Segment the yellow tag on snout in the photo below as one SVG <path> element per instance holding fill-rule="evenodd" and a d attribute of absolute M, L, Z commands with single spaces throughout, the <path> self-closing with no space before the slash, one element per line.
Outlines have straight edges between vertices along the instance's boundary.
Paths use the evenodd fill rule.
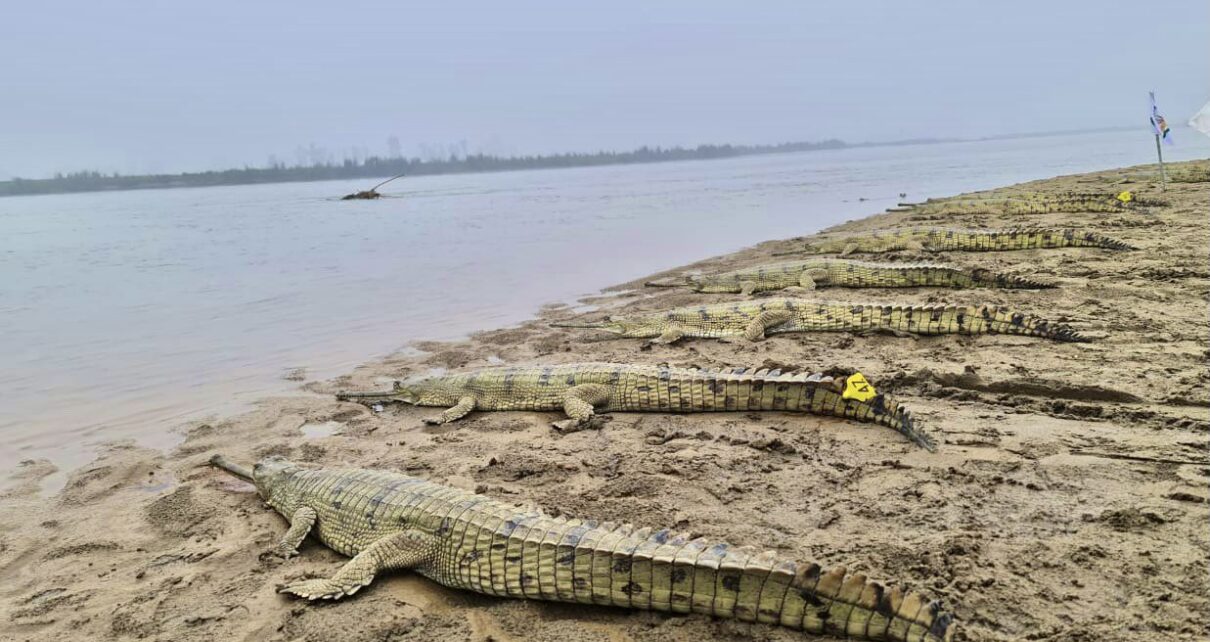
<path fill-rule="evenodd" d="M 842 398 L 847 399 L 854 399 L 858 401 L 867 401 L 878 395 L 874 388 L 861 373 L 855 373 L 847 378 L 844 390 L 842 394 Z"/>
<path fill-rule="evenodd" d="M 1124 204 L 1133 201 L 1133 196 L 1130 191 L 1124 191 L 1117 195 L 1116 199 Z"/>

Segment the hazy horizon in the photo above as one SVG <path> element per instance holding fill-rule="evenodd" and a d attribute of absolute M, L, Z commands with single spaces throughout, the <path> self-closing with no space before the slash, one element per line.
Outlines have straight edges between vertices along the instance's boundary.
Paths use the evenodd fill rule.
<path fill-rule="evenodd" d="M 1019 133 L 1146 124 L 1146 91 L 1156 90 L 1162 113 L 1175 125 L 1182 125 L 1210 96 L 1210 3 L 1065 3 L 1032 2 L 990 6 L 947 3 L 915 8 L 884 1 L 822 6 L 783 2 L 738 8 L 684 2 L 583 7 L 551 3 L 464 3 L 422 8 L 354 2 L 333 7 L 293 3 L 238 4 L 222 0 L 191 8 L 122 1 L 101 5 L 76 2 L 11 7 L 0 42 L 11 99 L 0 103 L 0 178 L 34 178 L 84 169 L 130 173 L 169 173 L 266 164 L 271 156 L 292 165 L 321 147 L 335 158 L 390 154 L 394 135 L 401 154 L 422 157 L 456 150 L 507 155 L 717 143 L 761 144 L 834 138 L 858 142 L 929 138 L 973 138 Z"/>

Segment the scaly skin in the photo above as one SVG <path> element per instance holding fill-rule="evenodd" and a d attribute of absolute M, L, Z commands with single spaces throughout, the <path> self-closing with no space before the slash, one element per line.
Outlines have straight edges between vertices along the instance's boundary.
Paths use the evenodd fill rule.
<path fill-rule="evenodd" d="M 458 420 L 474 410 L 553 411 L 562 409 L 570 419 L 553 424 L 558 430 L 567 431 L 585 427 L 594 421 L 595 410 L 630 412 L 789 411 L 848 418 L 888 426 L 929 450 L 936 449 L 931 437 L 916 427 L 910 412 L 882 393 L 866 401 L 843 397 L 844 381 L 820 374 L 798 374 L 755 369 L 711 370 L 603 363 L 578 363 L 554 366 L 494 367 L 463 373 L 415 378 L 396 383 L 392 391 L 361 393 L 346 392 L 337 394 L 337 399 L 370 404 L 389 402 L 448 407 L 440 416 L 425 420 L 435 425 Z"/>
<path fill-rule="evenodd" d="M 1210 168 L 1204 167 L 1188 167 L 1169 171 L 1169 181 L 1180 183 L 1195 183 L 1210 182 Z"/>
<path fill-rule="evenodd" d="M 647 282 L 646 286 L 663 287 L 687 286 L 697 292 L 718 293 L 751 293 L 796 288 L 813 290 L 819 287 L 879 288 L 930 287 L 975 288 L 983 287 L 998 288 L 1042 289 L 1055 286 L 1009 275 L 998 274 L 986 269 L 963 269 L 937 264 L 908 264 L 874 263 L 842 259 L 821 258 L 770 264 L 715 274 L 690 276 L 680 282 L 666 281 Z"/>
<path fill-rule="evenodd" d="M 396 473 L 359 469 L 319 471 L 273 457 L 260 461 L 251 472 L 216 455 L 212 463 L 254 483 L 261 497 L 292 524 L 274 552 L 291 556 L 309 531 L 331 549 L 353 558 L 330 578 L 302 580 L 280 587 L 278 591 L 309 599 L 340 599 L 369 585 L 381 572 L 410 569 L 445 586 L 497 596 L 602 605 L 676 613 L 693 613 L 775 625 L 817 633 L 862 639 L 907 642 L 941 642 L 951 640 L 956 628 L 940 603 L 897 587 L 890 589 L 839 566 L 826 571 L 816 564 L 791 561 L 775 555 L 660 530 L 546 515 L 536 508 L 520 508 L 479 495 Z"/>
<path fill-rule="evenodd" d="M 657 343 L 672 343 L 682 338 L 745 338 L 752 341 L 762 340 L 769 334 L 831 331 L 870 332 L 881 331 L 910 335 L 973 334 L 993 333 L 1032 336 L 1068 342 L 1083 342 L 1087 340 L 1070 327 L 996 306 L 962 306 L 940 305 L 912 306 L 890 305 L 862 305 L 783 298 L 770 298 L 739 302 L 685 307 L 657 313 L 627 317 L 608 317 L 602 322 L 582 323 L 563 322 L 550 324 L 556 327 L 598 329 L 628 338 L 651 338 Z"/>
<path fill-rule="evenodd" d="M 922 228 L 906 228 L 824 240 L 808 245 L 805 252 L 817 254 L 881 253 L 904 250 L 921 251 L 1004 251 L 1077 247 L 1094 247 L 1117 250 L 1132 250 L 1137 248 L 1094 232 L 1087 232 L 1069 228 L 1061 229 L 1032 228 L 975 230 Z"/>
<path fill-rule="evenodd" d="M 1118 200 L 1116 194 L 1071 192 L 1059 193 L 1021 192 L 994 196 L 970 196 L 931 200 L 910 206 L 916 213 L 957 215 L 962 214 L 1039 214 L 1089 212 L 1098 213 L 1114 213 L 1128 211 L 1143 207 L 1167 205 L 1165 201 L 1135 195 L 1128 204 Z"/>

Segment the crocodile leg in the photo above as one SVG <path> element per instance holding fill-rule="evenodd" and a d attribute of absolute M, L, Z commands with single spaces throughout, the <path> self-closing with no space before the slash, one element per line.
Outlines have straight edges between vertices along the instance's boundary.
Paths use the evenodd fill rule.
<path fill-rule="evenodd" d="M 684 333 L 682 329 L 676 326 L 669 326 L 656 338 L 651 340 L 650 343 L 657 344 L 672 344 L 684 337 Z"/>
<path fill-rule="evenodd" d="M 603 384 L 583 384 L 572 387 L 568 390 L 564 399 L 564 410 L 569 419 L 562 421 L 554 422 L 552 426 L 561 432 L 570 432 L 586 426 L 592 421 L 595 415 L 594 406 L 608 401 L 611 395 L 611 387 Z"/>
<path fill-rule="evenodd" d="M 799 287 L 808 290 L 816 290 L 818 282 L 827 276 L 827 269 L 815 268 L 803 271 L 799 278 Z"/>
<path fill-rule="evenodd" d="M 850 242 L 840 251 L 840 256 L 845 256 L 851 254 L 859 248 L 857 243 Z"/>
<path fill-rule="evenodd" d="M 461 398 L 457 404 L 447 409 L 437 416 L 424 419 L 424 423 L 432 425 L 439 425 L 455 421 L 464 417 L 476 408 L 476 398 L 470 394 Z"/>
<path fill-rule="evenodd" d="M 757 283 L 750 281 L 742 281 L 740 284 L 740 293 L 746 296 L 749 296 L 758 291 L 757 289 L 758 287 Z"/>
<path fill-rule="evenodd" d="M 313 527 L 317 518 L 317 514 L 315 510 L 305 505 L 295 510 L 290 519 L 290 527 L 279 542 L 271 552 L 275 555 L 286 558 L 292 557 L 298 554 L 298 548 L 306 537 Z"/>
<path fill-rule="evenodd" d="M 378 573 L 387 570 L 413 568 L 431 561 L 436 557 L 439 544 L 436 538 L 414 529 L 404 531 L 385 536 L 369 545 L 348 562 L 331 578 L 302 580 L 278 588 L 278 592 L 292 594 L 309 600 L 324 599 L 336 599 L 353 594 L 371 583 Z"/>
<path fill-rule="evenodd" d="M 766 331 L 771 328 L 785 323 L 793 318 L 793 313 L 787 310 L 768 310 L 760 313 L 755 319 L 753 319 L 745 330 L 745 338 L 751 341 L 759 341 L 764 339 Z"/>

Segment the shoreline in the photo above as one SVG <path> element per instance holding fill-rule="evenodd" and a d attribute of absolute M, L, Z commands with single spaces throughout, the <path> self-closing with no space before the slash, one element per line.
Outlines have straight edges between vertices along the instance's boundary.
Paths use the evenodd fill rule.
<path fill-rule="evenodd" d="M 912 212 L 878 213 L 821 231 L 849 232 L 907 225 L 1000 226 L 1011 219 L 1041 225 L 1087 227 L 1140 246 L 1142 251 L 1119 254 L 1087 249 L 944 255 L 937 260 L 1060 280 L 1059 290 L 821 290 L 815 297 L 840 301 L 999 303 L 1070 322 L 1097 335 L 1096 343 L 1059 345 L 1021 337 L 949 336 L 915 339 L 818 334 L 782 336 L 754 345 L 697 341 L 645 350 L 634 340 L 584 343 L 587 333 L 544 328 L 549 321 L 573 317 L 570 305 L 545 306 L 530 321 L 452 341 L 422 341 L 335 379 L 302 386 L 318 395 L 265 398 L 251 412 L 194 428 L 172 453 L 115 444 L 92 463 L 69 473 L 65 489 L 49 500 L 36 492 L 51 467 L 36 461 L 19 469 L 0 502 L 0 637 L 47 640 L 156 638 L 191 639 L 465 638 L 715 639 L 742 634 L 780 640 L 805 639 L 801 633 L 717 620 L 494 598 L 446 589 L 412 574 L 392 574 L 353 599 L 325 607 L 304 607 L 272 592 L 273 585 L 305 573 L 329 574 L 342 560 L 310 540 L 291 562 L 257 559 L 285 527 L 243 484 L 232 482 L 203 464 L 216 451 L 243 462 L 272 453 L 314 463 L 388 468 L 510 501 L 529 501 L 565 514 L 682 530 L 910 582 L 946 599 L 968 640 L 1004 640 L 1043 635 L 1053 639 L 1199 639 L 1198 613 L 1205 612 L 1206 501 L 1204 468 L 1160 462 L 1205 460 L 1206 380 L 1198 377 L 1205 344 L 1203 300 L 1210 278 L 1204 266 L 1210 184 L 1170 184 L 1168 205 L 1148 214 L 961 215 L 915 220 Z M 335 389 L 372 389 L 409 373 L 506 364 L 593 361 L 859 370 L 908 405 L 943 442 L 933 455 L 875 427 L 807 415 L 722 413 L 711 415 L 617 414 L 602 430 L 560 435 L 549 429 L 549 413 L 477 413 L 456 424 L 426 428 L 419 421 L 434 409 L 393 407 L 380 414 L 331 399 Z M 769 261 L 801 240 L 783 238 L 604 289 L 576 304 L 646 311 L 739 297 L 642 288 L 642 282 L 692 269 L 715 271 Z M 993 191 L 1135 189 L 1147 197 L 1159 195 L 1142 166 L 1034 181 Z"/>

